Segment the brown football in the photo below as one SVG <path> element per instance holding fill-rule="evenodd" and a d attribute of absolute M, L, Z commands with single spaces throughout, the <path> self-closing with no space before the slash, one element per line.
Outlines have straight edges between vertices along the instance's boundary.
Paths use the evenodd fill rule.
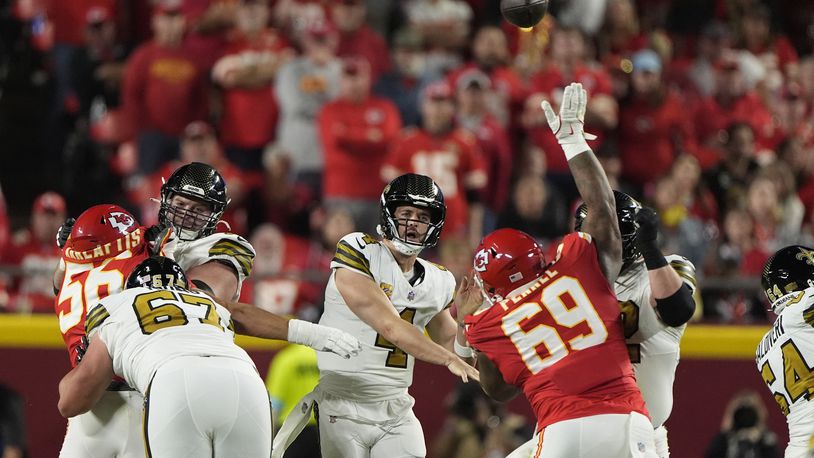
<path fill-rule="evenodd" d="M 500 6 L 503 17 L 509 22 L 518 27 L 527 28 L 532 27 L 539 23 L 546 13 L 548 8 L 549 0 L 501 0 Z"/>

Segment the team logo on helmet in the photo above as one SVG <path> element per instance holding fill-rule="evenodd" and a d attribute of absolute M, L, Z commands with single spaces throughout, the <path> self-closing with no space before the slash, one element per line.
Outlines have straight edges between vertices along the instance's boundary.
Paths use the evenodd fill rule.
<path fill-rule="evenodd" d="M 478 272 L 485 272 L 489 263 L 490 253 L 487 248 L 484 248 L 479 251 L 476 254 L 473 261 L 474 269 Z"/>
<path fill-rule="evenodd" d="M 814 251 L 799 247 L 800 252 L 796 254 L 796 259 L 804 261 L 809 265 L 814 266 Z"/>
<path fill-rule="evenodd" d="M 111 226 L 120 231 L 123 232 L 130 228 L 133 224 L 134 220 L 129 214 L 121 212 L 114 211 L 109 214 L 110 215 L 107 219 Z"/>

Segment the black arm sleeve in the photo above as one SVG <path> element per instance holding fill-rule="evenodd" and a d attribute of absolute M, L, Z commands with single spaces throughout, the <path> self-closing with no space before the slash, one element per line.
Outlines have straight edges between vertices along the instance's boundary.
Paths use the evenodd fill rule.
<path fill-rule="evenodd" d="M 682 282 L 682 286 L 672 295 L 661 299 L 656 299 L 656 308 L 662 321 L 669 326 L 676 327 L 686 323 L 693 316 L 695 309 L 695 303 L 693 297 L 691 288 L 686 284 Z"/>

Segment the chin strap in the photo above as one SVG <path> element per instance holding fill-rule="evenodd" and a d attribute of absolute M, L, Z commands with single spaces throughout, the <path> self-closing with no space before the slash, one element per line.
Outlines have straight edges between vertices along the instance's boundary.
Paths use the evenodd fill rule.
<path fill-rule="evenodd" d="M 376 231 L 378 234 L 380 236 L 391 241 L 398 252 L 406 256 L 412 256 L 417 255 L 423 250 L 424 246 L 418 246 L 404 242 L 396 237 L 390 239 L 386 237 L 382 228 L 380 224 L 376 226 Z"/>

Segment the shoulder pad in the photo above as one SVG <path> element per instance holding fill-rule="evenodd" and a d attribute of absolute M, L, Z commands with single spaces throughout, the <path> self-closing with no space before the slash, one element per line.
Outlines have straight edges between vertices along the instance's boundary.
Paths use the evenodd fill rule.
<path fill-rule="evenodd" d="M 360 232 L 354 232 L 343 237 L 337 244 L 336 251 L 331 263 L 331 268 L 349 268 L 356 271 L 373 278 L 373 275 L 370 269 L 370 262 L 365 252 L 366 248 L 370 245 L 378 245 L 379 241 L 370 235 Z"/>
<path fill-rule="evenodd" d="M 250 275 L 253 264 L 253 260 L 256 254 L 255 251 L 248 241 L 241 237 L 234 234 L 216 234 L 209 236 L 213 238 L 214 242 L 209 248 L 208 255 L 213 258 L 217 259 L 218 257 L 225 258 L 238 269 L 241 274 L 246 277 Z"/>

